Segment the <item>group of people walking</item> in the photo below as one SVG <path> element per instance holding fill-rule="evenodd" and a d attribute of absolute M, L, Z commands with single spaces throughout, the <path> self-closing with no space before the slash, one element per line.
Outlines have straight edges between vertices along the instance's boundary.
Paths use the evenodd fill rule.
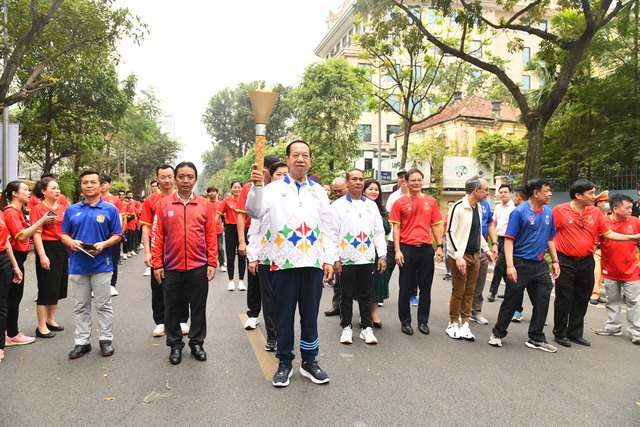
<path fill-rule="evenodd" d="M 626 298 L 628 330 L 634 344 L 640 344 L 640 319 L 637 304 L 640 291 L 639 255 L 640 223 L 632 214 L 633 201 L 625 195 L 612 195 L 606 217 L 596 206 L 595 184 L 585 180 L 575 181 L 570 190 L 571 201 L 550 209 L 551 191 L 549 182 L 535 178 L 513 191 L 509 185 L 499 187 L 500 204 L 492 211 L 488 202 L 489 182 L 474 176 L 465 183 L 465 196 L 449 204 L 445 219 L 435 198 L 422 193 L 423 173 L 416 169 L 398 171 L 398 188 L 382 206 L 380 182 L 364 178 L 364 171 L 354 168 L 330 188 L 341 196 L 330 202 L 329 192 L 308 174 L 313 153 L 308 143 L 299 139 L 287 145 L 285 163 L 268 155 L 261 170 L 254 164 L 249 183 L 232 182 L 230 196 L 221 200 L 217 189 L 210 186 L 204 198 L 193 193 L 198 171 L 190 161 L 156 168 L 157 189 L 140 206 L 141 237 L 145 263 L 150 269 L 151 305 L 154 324 L 153 336 L 166 336 L 170 364 L 181 364 L 186 334 L 193 358 L 205 362 L 206 306 L 209 283 L 227 258 L 228 290 L 247 290 L 247 329 L 257 329 L 262 311 L 267 335 L 265 350 L 274 352 L 279 364 L 271 383 L 277 387 L 287 387 L 293 374 L 295 312 L 300 314 L 300 374 L 318 384 L 329 383 L 329 376 L 319 365 L 318 311 L 324 283 L 333 285 L 335 305 L 325 315 L 340 315 L 340 343 L 353 344 L 354 300 L 358 305 L 359 337 L 370 346 L 379 342 L 373 331 L 383 326 L 377 311 L 389 294 L 389 278 L 396 266 L 399 270 L 398 314 L 401 332 L 430 334 L 431 289 L 436 262 L 446 262 L 452 287 L 449 305 L 449 322 L 443 330 L 451 339 L 476 340 L 469 323 L 489 324 L 482 314 L 483 292 L 488 263 L 497 262 L 487 301 L 494 302 L 502 279 L 507 284 L 489 344 L 501 348 L 511 322 L 522 320 L 524 290 L 533 305 L 526 347 L 555 353 L 557 349 L 543 333 L 555 280 L 554 341 L 561 346 L 591 345 L 584 335 L 584 317 L 594 289 L 595 249 L 599 248 L 607 300 L 608 322 L 595 334 L 621 335 L 621 299 Z M 64 328 L 55 321 L 56 300 L 66 297 L 67 281 L 72 284 L 75 303 L 75 347 L 68 357 L 77 358 L 91 351 L 91 303 L 93 294 L 98 320 L 101 355 L 114 354 L 110 287 L 117 263 L 113 251 L 121 240 L 124 220 L 117 207 L 109 203 L 107 178 L 89 170 L 79 177 L 83 201 L 68 207 L 63 203 L 56 180 L 45 177 L 34 195 L 42 200 L 31 208 L 31 226 L 26 222 L 21 208 L 29 201 L 29 189 L 21 182 L 10 182 L 2 196 L 6 205 L 0 219 L 0 325 L 7 331 L 1 347 L 34 340 L 17 330 L 17 312 L 23 289 L 10 283 L 24 283 L 24 266 L 30 237 L 34 241 L 38 282 L 38 337 L 50 337 Z M 417 323 L 413 322 L 410 305 L 417 305 Z M 239 282 L 234 282 L 236 256 Z M 224 227 L 225 251 L 221 248 Z"/>

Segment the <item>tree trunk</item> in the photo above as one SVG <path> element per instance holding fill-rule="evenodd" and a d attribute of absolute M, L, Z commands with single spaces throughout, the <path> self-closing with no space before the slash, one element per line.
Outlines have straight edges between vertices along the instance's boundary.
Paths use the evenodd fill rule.
<path fill-rule="evenodd" d="M 404 168 L 406 164 L 408 153 L 408 147 L 411 127 L 407 120 L 403 118 L 403 140 L 401 148 L 401 157 L 399 167 L 399 169 Z"/>
<path fill-rule="evenodd" d="M 527 136 L 528 142 L 524 174 L 524 183 L 533 178 L 539 177 L 541 164 L 542 150 L 546 125 L 542 118 L 536 117 L 530 121 L 527 125 L 528 132 Z"/>

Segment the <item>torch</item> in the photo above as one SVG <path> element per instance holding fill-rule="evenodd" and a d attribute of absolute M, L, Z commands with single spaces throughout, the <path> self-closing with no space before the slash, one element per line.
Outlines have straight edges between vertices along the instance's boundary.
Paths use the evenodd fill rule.
<path fill-rule="evenodd" d="M 266 140 L 266 125 L 273 109 L 279 94 L 271 91 L 254 90 L 249 92 L 249 95 L 255 119 L 255 162 L 258 166 L 258 170 L 262 171 L 264 167 L 264 159 Z M 262 193 L 263 181 L 255 182 L 256 190 L 256 202 L 257 206 L 262 206 Z"/>

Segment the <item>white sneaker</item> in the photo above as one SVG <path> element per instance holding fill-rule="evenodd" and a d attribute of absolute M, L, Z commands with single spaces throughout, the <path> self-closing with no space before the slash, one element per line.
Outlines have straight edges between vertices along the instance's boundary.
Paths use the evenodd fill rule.
<path fill-rule="evenodd" d="M 366 344 L 374 345 L 377 344 L 377 339 L 375 336 L 371 327 L 366 327 L 368 328 L 363 329 L 360 334 L 360 338 L 364 340 Z"/>
<path fill-rule="evenodd" d="M 239 280 L 238 285 L 238 290 L 241 291 L 246 291 L 246 288 L 244 283 L 243 280 Z"/>
<path fill-rule="evenodd" d="M 466 322 L 460 327 L 460 334 L 463 339 L 471 341 L 475 341 L 475 337 L 471 331 L 470 330 L 469 324 L 470 323 Z"/>
<path fill-rule="evenodd" d="M 130 257 L 133 256 L 137 256 L 138 253 L 134 251 L 131 251 L 129 255 Z"/>
<path fill-rule="evenodd" d="M 490 322 L 481 314 L 476 314 L 478 315 L 471 315 L 471 316 L 469 320 L 473 321 L 481 325 L 486 325 Z"/>
<path fill-rule="evenodd" d="M 110 292 L 111 296 L 118 296 L 119 294 L 118 290 L 113 286 L 110 286 Z"/>
<path fill-rule="evenodd" d="M 460 333 L 459 323 L 455 322 L 451 323 L 451 321 L 445 331 L 450 338 L 455 339 L 461 339 L 462 337 Z"/>
<path fill-rule="evenodd" d="M 154 329 L 152 335 L 154 337 L 161 337 L 165 335 L 165 328 L 164 324 L 157 324 Z"/>
<path fill-rule="evenodd" d="M 346 326 L 343 330 L 341 335 L 340 342 L 343 344 L 352 344 L 352 327 L 350 326 Z"/>
<path fill-rule="evenodd" d="M 121 259 L 127 260 L 128 258 L 127 254 L 121 254 Z"/>
<path fill-rule="evenodd" d="M 183 335 L 188 335 L 189 333 L 190 328 L 188 324 L 186 323 L 180 323 L 181 331 Z"/>
<path fill-rule="evenodd" d="M 496 336 L 492 334 L 490 338 L 489 343 L 491 346 L 498 347 L 502 347 L 502 339 L 497 337 Z"/>
<path fill-rule="evenodd" d="M 227 272 L 227 268 L 226 265 L 221 265 L 220 267 L 220 271 L 223 272 Z"/>
<path fill-rule="evenodd" d="M 138 247 L 138 252 L 142 251 L 143 249 L 144 251 L 144 245 L 142 244 L 141 243 Z"/>
<path fill-rule="evenodd" d="M 148 266 L 143 274 L 143 276 L 148 277 L 146 276 L 151 276 L 151 268 L 149 267 Z"/>
<path fill-rule="evenodd" d="M 259 324 L 259 318 L 255 317 L 249 317 L 246 322 L 244 326 L 245 329 L 248 330 L 252 330 L 256 329 L 258 324 Z"/>
<path fill-rule="evenodd" d="M 235 290 L 235 286 L 233 280 L 231 280 L 228 285 L 228 291 L 233 291 Z"/>

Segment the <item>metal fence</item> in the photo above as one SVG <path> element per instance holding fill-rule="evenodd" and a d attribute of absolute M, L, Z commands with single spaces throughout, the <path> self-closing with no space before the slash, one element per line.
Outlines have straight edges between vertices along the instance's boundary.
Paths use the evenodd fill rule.
<path fill-rule="evenodd" d="M 591 173 L 579 175 L 577 179 L 563 178 L 545 178 L 551 182 L 552 191 L 568 191 L 572 183 L 581 178 L 587 179 L 596 184 L 598 190 L 633 190 L 637 189 L 640 183 L 640 171 L 636 170 L 635 172 L 610 170 L 611 171 L 599 171 Z"/>

